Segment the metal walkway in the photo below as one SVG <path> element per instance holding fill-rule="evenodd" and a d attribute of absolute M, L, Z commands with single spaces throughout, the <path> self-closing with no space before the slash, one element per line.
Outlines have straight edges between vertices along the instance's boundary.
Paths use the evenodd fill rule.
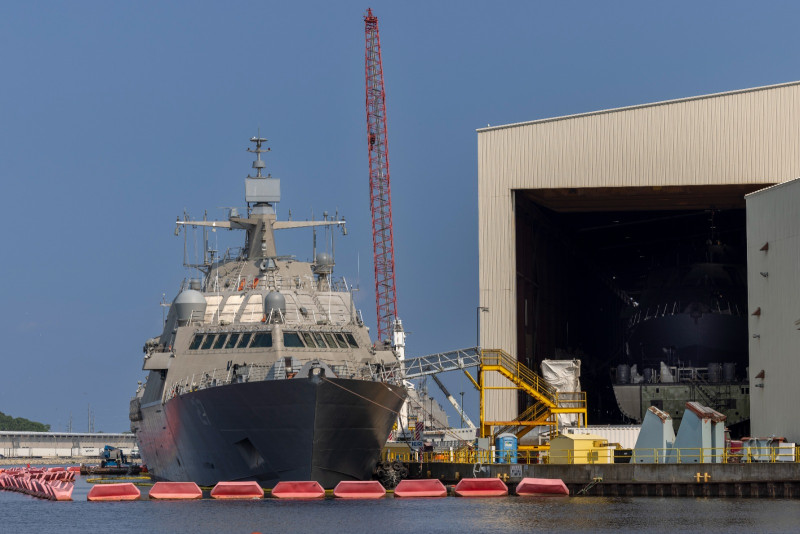
<path fill-rule="evenodd" d="M 558 426 L 558 414 L 577 414 L 582 425 L 586 426 L 586 398 L 584 392 L 559 392 L 538 375 L 513 357 L 500 350 L 473 347 L 407 359 L 403 363 L 404 372 L 402 374 L 399 363 L 382 370 L 383 378 L 412 379 L 447 371 L 462 370 L 481 394 L 480 416 L 481 420 L 480 429 L 482 436 L 498 435 L 503 432 L 512 432 L 520 438 L 537 426 Z M 532 398 L 532 405 L 511 421 L 487 421 L 485 415 L 485 394 L 487 390 L 509 388 L 486 386 L 483 381 L 483 375 L 489 372 L 496 372 L 510 381 L 515 388 L 525 393 Z M 467 370 L 471 367 L 480 367 L 479 376 L 477 382 Z"/>
<path fill-rule="evenodd" d="M 401 378 L 408 379 L 413 379 L 442 372 L 458 370 L 464 370 L 471 367 L 478 367 L 480 363 L 480 347 L 475 347 L 468 348 L 405 359 L 403 365 L 405 372 Z M 399 365 L 396 364 L 383 370 L 384 378 L 391 376 L 398 377 L 400 372 Z"/>

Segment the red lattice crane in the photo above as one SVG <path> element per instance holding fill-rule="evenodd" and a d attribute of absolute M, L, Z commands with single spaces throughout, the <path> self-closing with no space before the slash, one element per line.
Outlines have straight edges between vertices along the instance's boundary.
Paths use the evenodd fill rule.
<path fill-rule="evenodd" d="M 385 95 L 377 16 L 376 18 L 369 8 L 364 18 L 366 42 L 365 55 L 366 89 L 366 109 L 369 159 L 370 197 L 372 220 L 376 292 L 378 335 L 379 342 L 392 337 L 394 321 L 397 315 L 392 221 Z"/>

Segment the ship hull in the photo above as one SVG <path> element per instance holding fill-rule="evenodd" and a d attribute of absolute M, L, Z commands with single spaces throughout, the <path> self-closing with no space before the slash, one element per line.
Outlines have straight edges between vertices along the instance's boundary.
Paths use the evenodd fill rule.
<path fill-rule="evenodd" d="M 220 481 L 256 480 L 262 487 L 272 487 L 282 480 L 315 480 L 330 489 L 343 480 L 364 480 L 370 478 L 405 396 L 404 388 L 380 382 L 316 377 L 239 383 L 205 389 L 177 396 L 165 403 L 158 402 L 142 406 L 142 418 L 135 429 L 143 461 L 158 480 L 192 481 L 204 486 L 213 485 Z"/>
<path fill-rule="evenodd" d="M 712 362 L 746 362 L 747 354 L 747 320 L 740 316 L 707 313 L 699 317 L 692 317 L 688 312 L 652 318 L 639 324 L 631 330 L 629 344 L 633 363 L 637 362 L 639 358 L 646 363 L 655 364 L 669 359 L 665 351 L 671 347 L 674 351 L 672 356 L 683 362 L 700 367 Z"/>
<path fill-rule="evenodd" d="M 681 421 L 687 402 L 697 402 L 710 407 L 726 415 L 727 425 L 733 425 L 749 420 L 750 408 L 749 383 L 716 384 L 683 382 L 685 383 L 626 384 L 614 384 L 613 387 L 618 406 L 623 414 L 637 423 L 642 422 L 650 406 L 654 406 L 670 414 L 674 421 Z"/>

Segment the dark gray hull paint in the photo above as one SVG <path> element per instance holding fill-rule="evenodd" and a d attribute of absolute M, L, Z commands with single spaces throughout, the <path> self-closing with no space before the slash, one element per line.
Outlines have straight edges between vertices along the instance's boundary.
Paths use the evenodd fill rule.
<path fill-rule="evenodd" d="M 282 480 L 315 480 L 330 489 L 341 480 L 369 480 L 405 396 L 403 388 L 379 382 L 343 379 L 321 379 L 314 377 L 244 383 L 209 388 L 175 397 L 162 406 L 161 402 L 142 407 L 142 417 L 136 432 L 143 461 L 158 480 L 191 481 L 209 487 L 220 481 L 256 480 L 264 487 L 272 487 Z"/>
<path fill-rule="evenodd" d="M 659 361 L 669 361 L 664 351 L 664 347 L 674 347 L 674 357 L 691 366 L 703 367 L 712 362 L 723 363 L 732 361 L 745 367 L 747 360 L 747 319 L 741 316 L 706 313 L 694 318 L 686 312 L 673 315 L 667 315 L 643 321 L 632 330 L 630 338 L 631 364 L 642 361 L 646 364 L 657 366 Z"/>

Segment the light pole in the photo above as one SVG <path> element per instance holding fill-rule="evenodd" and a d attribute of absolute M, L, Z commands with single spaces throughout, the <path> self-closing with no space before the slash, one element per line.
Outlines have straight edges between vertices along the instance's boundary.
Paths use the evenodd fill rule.
<path fill-rule="evenodd" d="M 464 399 L 464 392 L 462 391 L 460 392 L 461 400 L 461 405 L 460 403 L 461 411 L 461 421 L 460 428 L 463 428 L 464 420 L 463 416 L 464 404 L 463 397 Z"/>
<path fill-rule="evenodd" d="M 481 346 L 480 337 L 480 312 L 488 312 L 490 308 L 482 306 L 478 306 L 476 312 L 476 335 L 477 337 L 476 342 L 476 346 L 479 347 Z"/>

